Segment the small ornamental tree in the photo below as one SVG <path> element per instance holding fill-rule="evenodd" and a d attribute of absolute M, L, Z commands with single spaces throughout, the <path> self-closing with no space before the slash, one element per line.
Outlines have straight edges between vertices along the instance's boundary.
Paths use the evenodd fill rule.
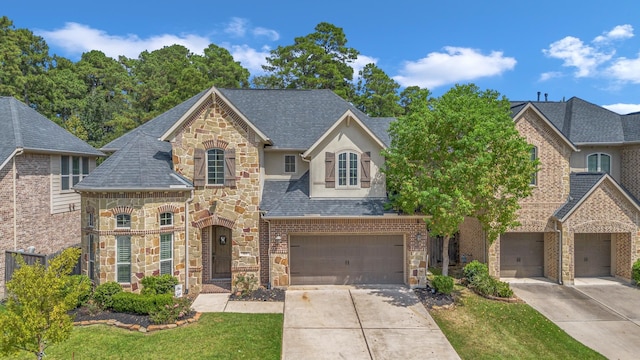
<path fill-rule="evenodd" d="M 81 286 L 69 288 L 69 276 L 80 255 L 81 250 L 77 248 L 69 248 L 50 261 L 47 268 L 40 264 L 27 265 L 21 256 L 17 257 L 19 268 L 14 272 L 11 280 L 6 284 L 7 294 L 6 311 L 0 314 L 0 355 L 12 355 L 22 350 L 34 354 L 38 359 L 42 359 L 45 349 L 49 346 L 66 340 L 70 335 L 73 325 L 71 317 L 67 312 L 76 306 L 79 295 L 83 290 Z"/>
<path fill-rule="evenodd" d="M 424 90 L 418 90 L 407 104 L 406 115 L 390 125 L 391 146 L 382 153 L 387 160 L 384 168 L 392 206 L 407 213 L 423 212 L 431 234 L 443 237 L 443 276 L 448 274 L 448 250 L 450 237 L 456 233 L 466 217 L 474 217 L 479 220 L 490 242 L 494 241 L 500 233 L 517 224 L 518 201 L 531 193 L 530 181 L 538 163 L 531 160 L 530 151 L 531 147 L 518 132 L 511 117 L 510 102 L 493 90 L 482 91 L 474 85 L 457 85 L 439 98 L 427 98 Z"/>

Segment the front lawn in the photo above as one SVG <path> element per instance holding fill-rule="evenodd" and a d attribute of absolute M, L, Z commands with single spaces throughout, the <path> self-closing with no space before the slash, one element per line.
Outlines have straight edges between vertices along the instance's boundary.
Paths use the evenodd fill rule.
<path fill-rule="evenodd" d="M 466 289 L 461 289 L 461 297 L 456 307 L 451 310 L 429 310 L 431 314 L 462 359 L 605 359 L 604 357 L 575 340 L 554 324 L 527 304 L 519 303 L 507 303 L 486 299 L 477 295 Z"/>
<path fill-rule="evenodd" d="M 222 359 L 280 359 L 281 351 L 283 320 L 283 314 L 203 313 L 198 322 L 183 327 L 144 334 L 104 325 L 96 325 L 74 328 L 69 340 L 61 344 L 50 347 L 46 352 L 46 359 Z M 34 359 L 33 355 L 23 353 L 19 359 Z"/>

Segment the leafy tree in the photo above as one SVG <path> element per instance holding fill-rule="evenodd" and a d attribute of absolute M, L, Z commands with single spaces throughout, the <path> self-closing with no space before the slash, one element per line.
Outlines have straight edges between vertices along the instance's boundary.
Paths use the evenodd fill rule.
<path fill-rule="evenodd" d="M 45 351 L 48 346 L 64 341 L 69 338 L 73 325 L 72 320 L 68 313 L 77 303 L 79 295 L 86 290 L 78 286 L 69 288 L 70 274 L 80 255 L 80 248 L 70 248 L 65 250 L 58 256 L 51 260 L 47 268 L 38 263 L 27 266 L 20 255 L 17 260 L 20 266 L 14 273 L 12 279 L 6 284 L 8 298 L 5 312 L 0 313 L 0 354 L 9 355 L 24 351 L 34 354 L 38 359 L 42 359 Z"/>
<path fill-rule="evenodd" d="M 365 66 L 359 73 L 360 77 L 358 81 L 354 103 L 356 107 L 370 116 L 377 117 L 394 117 L 402 114 L 403 110 L 399 104 L 400 98 L 398 91 L 400 85 L 391 78 L 381 69 L 371 62 Z"/>
<path fill-rule="evenodd" d="M 518 201 L 531 193 L 530 183 L 531 175 L 536 169 L 536 163 L 532 162 L 530 156 L 531 146 L 520 136 L 510 115 L 510 106 L 508 100 L 492 90 L 481 91 L 476 85 L 457 85 L 439 98 L 411 102 L 411 112 L 393 123 L 390 128 L 391 146 L 383 152 L 387 162 L 384 170 L 394 206 L 408 213 L 424 212 L 431 234 L 443 237 L 443 276 L 448 274 L 448 246 L 450 237 L 455 234 L 466 217 L 474 217 L 478 219 L 491 242 L 510 227 L 517 225 Z"/>
<path fill-rule="evenodd" d="M 427 102 L 430 97 L 430 93 L 428 89 L 422 89 L 417 86 L 409 86 L 404 89 L 400 94 L 400 104 L 403 108 L 404 115 L 407 115 L 411 113 L 414 105 L 419 110 L 423 104 Z"/>
<path fill-rule="evenodd" d="M 281 46 L 271 51 L 271 56 L 267 57 L 267 65 L 262 65 L 267 75 L 255 77 L 253 82 L 256 87 L 261 88 L 320 89 L 330 89 L 343 98 L 350 99 L 353 95 L 353 70 L 350 64 L 354 62 L 359 54 L 357 50 L 346 46 L 347 40 L 342 28 L 337 27 L 324 21 L 315 27 L 315 32 L 302 37 L 295 38 L 293 45 Z"/>

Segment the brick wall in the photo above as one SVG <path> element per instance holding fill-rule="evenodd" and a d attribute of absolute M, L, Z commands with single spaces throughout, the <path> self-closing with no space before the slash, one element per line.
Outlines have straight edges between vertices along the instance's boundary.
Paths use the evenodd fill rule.
<path fill-rule="evenodd" d="M 26 249 L 30 246 L 34 246 L 37 253 L 50 254 L 66 247 L 80 243 L 80 210 L 51 215 L 51 189 L 50 156 L 26 153 L 15 157 L 17 174 L 16 189 L 17 206 L 16 210 L 17 220 L 17 249 Z M 13 200 L 12 161 L 0 172 L 0 218 L 0 242 L 2 253 L 0 261 L 0 287 L 4 289 L 4 250 L 14 250 L 13 221 Z"/>
<path fill-rule="evenodd" d="M 621 150 L 621 177 L 620 182 L 632 195 L 638 199 L 640 199 L 640 177 L 639 173 L 640 165 L 640 146 L 630 146 L 626 147 Z"/>

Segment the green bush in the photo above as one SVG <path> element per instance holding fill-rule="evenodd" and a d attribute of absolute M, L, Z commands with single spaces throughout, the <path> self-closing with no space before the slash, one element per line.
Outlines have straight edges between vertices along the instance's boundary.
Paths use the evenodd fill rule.
<path fill-rule="evenodd" d="M 497 281 L 495 296 L 502 298 L 509 298 L 513 297 L 513 291 L 510 287 L 508 283 L 501 281 Z"/>
<path fill-rule="evenodd" d="M 150 318 L 153 323 L 158 324 L 162 324 L 173 323 L 186 317 L 191 313 L 191 299 L 184 297 L 182 298 L 173 298 L 173 303 L 162 306 L 161 308 L 150 313 Z"/>
<path fill-rule="evenodd" d="M 113 304 L 112 297 L 117 294 L 123 291 L 121 285 L 116 282 L 111 281 L 98 285 L 94 291 L 93 298 L 95 302 L 100 308 L 104 309 L 108 309 L 112 308 Z"/>
<path fill-rule="evenodd" d="M 92 287 L 92 283 L 89 277 L 85 275 L 72 275 L 68 277 L 67 287 L 66 287 L 64 296 L 66 297 L 70 292 L 74 290 L 79 292 L 79 296 L 75 305 L 76 308 L 85 305 L 89 301 L 91 297 Z"/>
<path fill-rule="evenodd" d="M 632 269 L 632 278 L 638 286 L 639 284 L 640 286 L 640 259 L 639 259 L 633 264 Z"/>
<path fill-rule="evenodd" d="M 158 276 L 150 276 L 144 277 L 141 281 L 143 287 L 141 293 L 145 295 L 162 294 L 173 294 L 175 285 L 179 283 L 178 279 L 169 274 L 165 274 Z"/>
<path fill-rule="evenodd" d="M 113 304 L 112 309 L 116 312 L 135 314 L 146 315 L 159 311 L 166 305 L 173 304 L 173 296 L 170 294 L 143 295 L 129 292 L 122 292 L 115 294 L 112 298 Z"/>
<path fill-rule="evenodd" d="M 450 294 L 453 290 L 454 284 L 454 280 L 452 277 L 448 276 L 439 275 L 435 275 L 432 281 L 432 284 L 435 289 L 439 292 L 445 294 Z"/>
<path fill-rule="evenodd" d="M 486 295 L 504 298 L 510 298 L 513 296 L 513 292 L 508 283 L 498 280 L 491 276 L 487 273 L 481 273 L 473 277 L 473 278 L 470 284 L 475 290 L 481 294 Z"/>
<path fill-rule="evenodd" d="M 252 274 L 241 273 L 236 276 L 234 283 L 234 292 L 239 292 L 241 295 L 243 297 L 248 295 L 257 288 L 258 284 L 258 279 Z"/>
<path fill-rule="evenodd" d="M 476 260 L 474 260 L 469 263 L 463 268 L 463 275 L 467 280 L 468 282 L 472 283 L 474 278 L 480 274 L 484 274 L 488 275 L 489 273 L 487 265 Z"/>

